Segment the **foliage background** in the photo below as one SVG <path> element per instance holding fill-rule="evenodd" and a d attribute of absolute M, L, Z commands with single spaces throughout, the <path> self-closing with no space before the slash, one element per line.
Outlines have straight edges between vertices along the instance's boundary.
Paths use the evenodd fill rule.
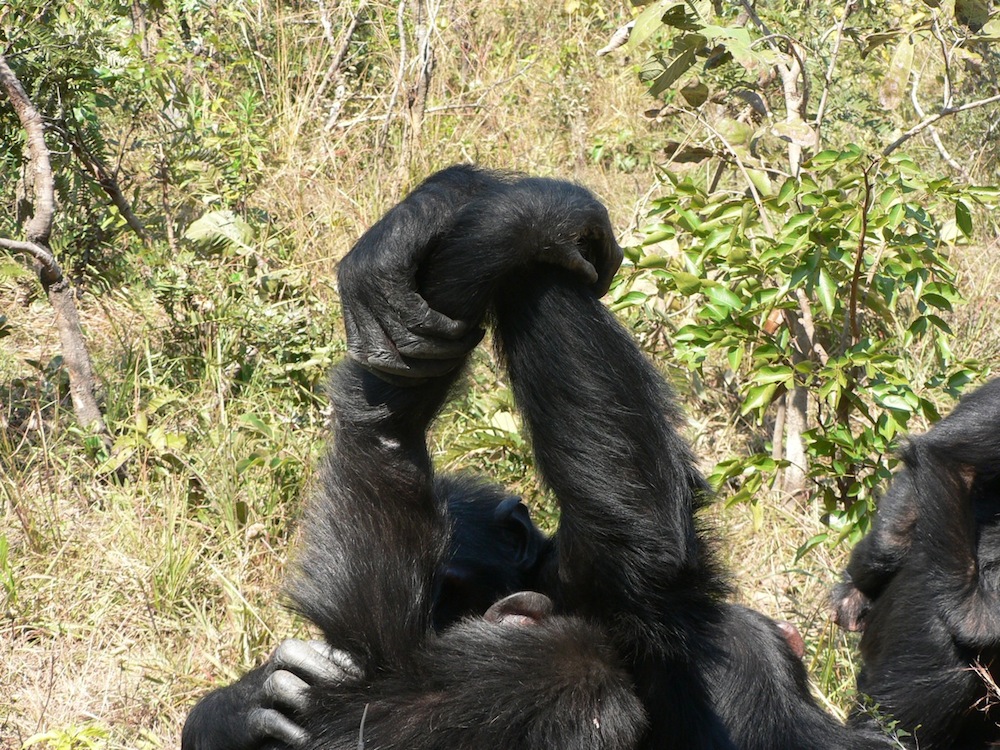
<path fill-rule="evenodd" d="M 610 2 L 234 2 L 195 0 L 52 2 L 25 0 L 0 7 L 1 49 L 46 119 L 60 202 L 52 244 L 75 284 L 116 448 L 111 457 L 75 426 L 50 310 L 31 271 L 17 258 L 0 255 L 0 726 L 0 747 L 145 748 L 177 746 L 185 711 L 204 690 L 232 680 L 303 626 L 284 611 L 277 593 L 294 540 L 295 518 L 326 436 L 322 380 L 344 348 L 333 278 L 336 261 L 380 214 L 432 170 L 461 160 L 578 180 L 604 199 L 630 257 L 609 299 L 677 387 L 690 415 L 686 431 L 709 473 L 722 463 L 720 496 L 744 501 L 713 506 L 709 516 L 746 602 L 802 628 L 818 693 L 837 712 L 851 704 L 853 643 L 828 623 L 824 599 L 847 550 L 839 539 L 864 530 L 873 486 L 888 472 L 888 443 L 859 457 L 869 480 L 855 513 L 831 535 L 829 486 L 818 481 L 793 497 L 771 487 L 765 466 L 744 461 L 768 453 L 772 415 L 761 395 L 775 364 L 695 347 L 691 330 L 735 331 L 736 317 L 708 318 L 705 279 L 740 292 L 739 263 L 726 266 L 741 238 L 763 236 L 753 222 L 720 245 L 703 223 L 721 205 L 754 206 L 747 165 L 775 187 L 768 211 L 781 212 L 789 132 L 774 134 L 768 120 L 784 113 L 780 81 L 750 67 L 713 66 L 704 55 L 653 99 L 639 82 L 640 73 L 655 82 L 679 48 L 676 27 L 655 23 L 644 42 L 598 58 L 611 34 L 641 10 Z M 986 192 L 963 200 L 969 216 L 953 213 L 964 184 L 996 185 L 997 108 L 984 107 L 940 121 L 938 133 L 954 166 L 926 131 L 905 144 L 915 201 L 926 203 L 930 241 L 960 295 L 936 312 L 950 331 L 945 358 L 936 342 L 916 346 L 891 330 L 884 337 L 926 406 L 908 411 L 905 428 L 919 431 L 950 399 L 937 377 L 949 368 L 980 379 L 998 359 L 997 241 Z M 966 5 L 945 2 L 914 10 L 909 3 L 855 4 L 830 92 L 823 142 L 840 153 L 857 143 L 856 168 L 921 117 L 906 95 L 884 101 L 889 85 L 919 83 L 918 102 L 941 96 L 945 68 L 929 53 L 899 76 L 896 58 L 903 36 L 924 44 L 928 14 L 937 13 L 948 34 L 971 32 L 956 21 Z M 486 471 L 525 494 L 543 525 L 556 523 L 551 502 L 535 483 L 508 389 L 483 350 L 462 393 L 438 422 L 433 441 L 440 465 Z M 776 1 L 755 8 L 762 19 L 803 44 L 809 80 L 823 82 L 844 3 Z M 0 235 L 17 238 L 24 216 L 23 135 L 8 103 L 0 100 Z M 951 70 L 962 102 L 995 95 L 999 76 L 988 26 Z M 858 202 L 857 184 L 827 197 L 836 210 L 811 229 L 847 223 Z M 772 115 L 754 120 L 742 90 L 769 101 Z M 804 285 L 820 310 L 840 289 Z M 767 310 L 746 314 L 741 336 L 761 328 Z M 691 253 L 714 247 L 715 265 L 692 266 Z M 715 19 L 729 29 L 741 24 L 737 3 Z M 893 410 L 860 395 L 877 419 Z M 795 201 L 813 189 L 796 184 Z"/>

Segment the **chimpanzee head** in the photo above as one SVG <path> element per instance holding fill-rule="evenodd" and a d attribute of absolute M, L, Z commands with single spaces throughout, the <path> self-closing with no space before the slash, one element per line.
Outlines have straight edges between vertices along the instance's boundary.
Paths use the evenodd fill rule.
<path fill-rule="evenodd" d="M 535 587 L 540 570 L 552 549 L 552 543 L 532 522 L 527 508 L 518 497 L 508 494 L 503 488 L 464 478 L 449 477 L 438 481 L 435 488 L 440 498 L 445 500 L 452 529 L 449 556 L 438 577 L 433 617 L 434 628 L 440 630 L 465 616 L 484 615 L 493 604 L 506 595 Z"/>

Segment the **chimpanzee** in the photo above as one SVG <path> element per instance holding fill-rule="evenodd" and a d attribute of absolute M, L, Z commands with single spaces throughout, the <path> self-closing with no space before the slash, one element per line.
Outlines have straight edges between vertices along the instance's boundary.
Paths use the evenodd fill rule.
<path fill-rule="evenodd" d="M 843 727 L 811 700 L 805 670 L 777 624 L 756 612 L 723 602 L 728 587 L 694 518 L 708 491 L 689 450 L 673 426 L 679 415 L 664 381 L 598 299 L 621 258 L 604 207 L 583 189 L 560 181 L 497 175 L 459 166 L 433 176 L 366 233 L 341 265 L 340 278 L 352 358 L 338 366 L 332 380 L 336 438 L 322 469 L 322 488 L 304 518 L 305 544 L 291 591 L 297 609 L 320 627 L 327 642 L 349 655 L 352 676 L 316 683 L 295 720 L 308 737 L 307 748 L 686 748 L 839 748 L 855 750 L 888 746 L 878 732 Z M 449 392 L 488 312 L 539 466 L 561 507 L 560 528 L 521 590 L 496 602 L 483 613 L 434 629 L 434 605 L 445 593 L 452 524 L 432 477 L 424 433 Z"/>
<path fill-rule="evenodd" d="M 844 581 L 834 594 L 835 617 L 842 626 L 864 631 L 861 642 L 863 666 L 858 678 L 858 691 L 867 696 L 876 710 L 910 734 L 914 745 L 926 750 L 941 748 L 971 750 L 1000 744 L 1000 697 L 995 680 L 1000 678 L 1000 501 L 1000 380 L 994 380 L 964 398 L 950 415 L 922 436 L 911 438 L 901 454 L 905 464 L 880 503 L 873 529 L 853 551 Z M 858 713 L 851 723 L 867 722 L 869 714 Z"/>
<path fill-rule="evenodd" d="M 466 477 L 444 475 L 435 478 L 434 496 L 444 499 L 450 522 L 449 552 L 438 575 L 441 587 L 436 592 L 431 617 L 434 629 L 441 631 L 468 615 L 484 615 L 494 603 L 506 596 L 534 585 L 543 561 L 551 557 L 553 542 L 536 528 L 525 505 L 516 497 L 503 492 L 501 488 Z M 301 746 L 307 739 L 306 731 L 293 720 L 308 704 L 308 687 L 320 684 L 337 684 L 361 677 L 349 654 L 319 641 L 283 640 L 266 663 L 230 685 L 210 693 L 195 706 L 184 725 L 181 750 L 255 750 L 266 747 L 281 750 Z"/>

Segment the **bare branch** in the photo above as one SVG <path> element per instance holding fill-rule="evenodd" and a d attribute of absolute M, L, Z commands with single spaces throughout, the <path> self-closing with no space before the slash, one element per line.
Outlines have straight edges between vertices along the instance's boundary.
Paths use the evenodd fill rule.
<path fill-rule="evenodd" d="M 322 97 L 332 81 L 339 76 L 341 67 L 348 54 L 350 43 L 359 25 L 368 4 L 368 0 L 361 0 L 338 45 L 333 36 L 332 25 L 328 17 L 326 8 L 323 2 L 319 0 L 320 20 L 324 30 L 324 35 L 331 48 L 335 50 L 333 60 L 327 69 L 319 86 L 316 98 Z M 327 129 L 332 126 L 328 121 Z"/>
<path fill-rule="evenodd" d="M 933 12 L 932 33 L 938 41 L 941 47 L 944 69 L 943 93 L 942 102 L 944 108 L 950 107 L 952 103 L 953 88 L 951 74 L 951 54 L 949 50 L 940 28 L 937 12 Z"/>
<path fill-rule="evenodd" d="M 31 256 L 38 262 L 44 266 L 50 266 L 56 263 L 52 254 L 45 248 L 33 242 L 24 242 L 0 237 L 0 247 L 7 249 L 14 252 L 19 252 L 27 254 Z"/>
<path fill-rule="evenodd" d="M 864 196 L 861 217 L 861 224 L 858 239 L 855 262 L 851 281 L 849 314 L 847 323 L 854 343 L 860 341 L 860 327 L 857 314 L 859 283 L 866 244 L 868 224 L 868 217 L 873 198 L 871 173 L 879 163 L 877 159 L 873 159 L 864 170 Z"/>
<path fill-rule="evenodd" d="M 405 16 L 406 0 L 400 0 L 399 6 L 397 10 L 397 21 L 400 49 L 400 63 L 393 89 L 386 112 L 386 119 L 377 137 L 375 149 L 376 154 L 380 154 L 384 148 L 395 105 L 404 81 L 407 62 L 407 46 L 406 41 Z"/>
<path fill-rule="evenodd" d="M 49 247 L 54 210 L 54 182 L 49 155 L 44 138 L 44 125 L 40 114 L 31 102 L 5 57 L 0 53 L 0 85 L 9 97 L 27 137 L 27 159 L 33 174 L 34 198 L 32 217 L 25 226 L 26 242 L 0 238 L 0 247 L 28 254 L 34 259 L 39 278 L 53 309 L 64 361 L 69 375 L 70 393 L 76 416 L 81 425 L 99 435 L 110 451 L 112 442 L 95 395 L 95 381 L 92 364 L 83 334 L 76 305 L 74 291 Z"/>
<path fill-rule="evenodd" d="M 846 21 L 854 9 L 856 0 L 846 0 L 843 14 L 837 25 L 835 38 L 830 60 L 824 78 L 824 85 L 815 119 L 815 128 L 817 145 L 821 147 L 821 131 L 829 93 L 835 68 L 843 38 Z"/>
<path fill-rule="evenodd" d="M 934 143 L 943 159 L 967 182 L 969 179 L 969 173 L 958 161 L 953 158 L 941 139 L 938 131 L 934 126 L 929 126 L 928 129 Z M 913 79 L 913 84 L 911 88 L 911 102 L 917 115 L 922 119 L 926 116 L 920 104 L 918 97 L 918 88 L 920 77 L 918 71 L 912 71 Z"/>
<path fill-rule="evenodd" d="M 74 154 L 86 170 L 110 199 L 133 232 L 148 247 L 152 247 L 152 238 L 139 217 L 133 212 L 131 204 L 124 194 L 116 176 L 116 170 L 110 169 L 101 156 L 86 147 L 86 140 L 77 125 L 75 136 L 62 127 L 56 126 L 56 130 L 60 132 L 68 143 Z"/>
<path fill-rule="evenodd" d="M 54 211 L 54 184 L 48 149 L 45 144 L 43 123 L 41 115 L 33 105 L 4 56 L 0 53 L 0 84 L 7 93 L 19 119 L 26 132 L 29 160 L 32 166 L 34 195 L 33 216 L 25 227 L 25 233 L 29 241 L 47 246 L 51 230 Z"/>
<path fill-rule="evenodd" d="M 939 112 L 926 118 L 916 125 L 905 132 L 894 141 L 883 149 L 882 156 L 887 156 L 908 140 L 948 116 L 975 109 L 995 103 L 1000 102 L 1000 93 L 993 96 L 971 102 L 955 107 L 950 107 L 943 109 Z"/>

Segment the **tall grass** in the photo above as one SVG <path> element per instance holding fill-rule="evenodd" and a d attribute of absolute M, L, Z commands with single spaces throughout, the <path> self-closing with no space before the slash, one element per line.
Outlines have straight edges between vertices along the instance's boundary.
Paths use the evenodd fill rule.
<path fill-rule="evenodd" d="M 415 79 L 412 39 L 402 60 L 394 3 L 370 2 L 349 66 L 330 79 L 331 63 L 358 3 L 253 3 L 228 33 L 245 36 L 254 108 L 224 113 L 265 138 L 262 179 L 248 200 L 269 215 L 252 255 L 209 255 L 182 272 L 196 275 L 187 317 L 171 316 L 142 284 L 81 299 L 83 320 L 104 383 L 105 407 L 127 458 L 128 479 L 119 484 L 73 425 L 51 317 L 30 280 L 0 276 L 0 299 L 12 300 L 0 358 L 0 749 L 13 750 L 36 736 L 35 748 L 177 748 L 183 719 L 195 698 L 261 661 L 281 638 L 307 631 L 282 608 L 281 581 L 291 553 L 300 500 L 310 489 L 313 468 L 326 437 L 320 374 L 344 350 L 333 282 L 336 261 L 379 215 L 431 170 L 462 160 L 579 180 L 606 200 L 614 223 L 626 236 L 656 180 L 651 164 L 660 137 L 640 114 L 646 105 L 631 64 L 593 56 L 622 19 L 589 2 L 568 15 L 556 4 L 511 0 L 438 5 L 432 38 L 436 62 L 420 130 L 408 121 L 404 97 L 388 108 L 401 69 L 404 95 Z M 767 613 L 797 622 L 809 645 L 807 660 L 822 695 L 841 711 L 850 702 L 853 645 L 829 626 L 824 594 L 843 562 L 843 551 L 818 552 L 794 564 L 794 550 L 818 528 L 815 513 L 765 510 L 714 508 L 712 520 L 747 601 Z M 442 465 L 486 471 L 525 494 L 545 526 L 554 525 L 551 503 L 537 487 L 506 389 L 485 352 L 478 355 L 467 393 L 454 402 L 437 425 L 432 443 Z M 691 401 L 688 432 L 707 465 L 745 440 L 722 401 Z M 979 312 L 960 319 L 972 349 L 996 356 L 995 313 Z M 352 111 L 333 118 L 332 105 L 351 100 Z M 982 283 L 973 294 L 994 301 L 993 285 Z"/>

